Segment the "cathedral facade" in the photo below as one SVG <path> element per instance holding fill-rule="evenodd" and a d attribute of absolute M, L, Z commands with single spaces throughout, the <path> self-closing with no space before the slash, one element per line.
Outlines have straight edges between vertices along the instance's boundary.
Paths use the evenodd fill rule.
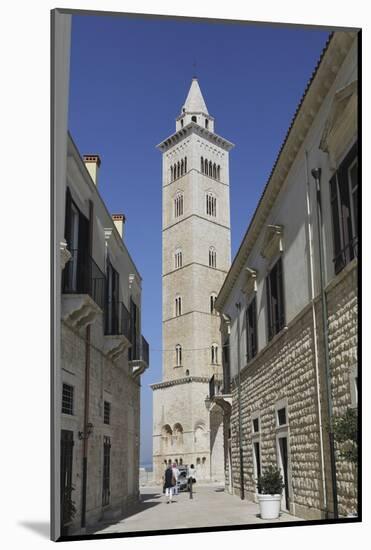
<path fill-rule="evenodd" d="M 206 399 L 209 393 L 209 380 L 213 375 L 221 376 L 222 352 L 220 333 L 220 318 L 213 305 L 230 265 L 229 152 L 234 145 L 214 132 L 214 117 L 209 114 L 197 80 L 193 78 L 185 103 L 176 121 L 176 131 L 157 146 L 162 153 L 163 191 L 163 362 L 162 382 L 153 384 L 153 454 L 154 480 L 160 481 L 166 464 L 173 461 L 181 465 L 195 464 L 198 480 L 223 480 L 223 421 L 222 412 L 209 413 Z"/>

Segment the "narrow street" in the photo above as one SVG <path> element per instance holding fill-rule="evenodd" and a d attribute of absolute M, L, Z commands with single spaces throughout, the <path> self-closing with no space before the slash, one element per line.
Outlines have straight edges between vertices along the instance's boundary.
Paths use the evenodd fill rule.
<path fill-rule="evenodd" d="M 93 532 L 101 534 L 153 530 L 182 529 L 198 527 L 224 526 L 299 521 L 301 519 L 286 513 L 281 513 L 280 518 L 276 520 L 262 520 L 259 516 L 259 505 L 247 500 L 243 501 L 239 498 L 224 492 L 224 488 L 220 485 L 199 485 L 195 487 L 193 499 L 189 499 L 189 493 L 183 492 L 176 496 L 173 503 L 167 505 L 166 500 L 159 487 L 141 487 L 141 502 L 131 513 L 119 521 L 102 523 L 102 528 Z"/>

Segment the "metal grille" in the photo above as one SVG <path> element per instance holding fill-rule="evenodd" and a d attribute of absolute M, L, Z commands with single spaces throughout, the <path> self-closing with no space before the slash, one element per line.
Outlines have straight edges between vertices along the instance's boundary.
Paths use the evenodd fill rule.
<path fill-rule="evenodd" d="M 106 401 L 104 401 L 104 423 L 106 424 L 110 424 L 111 405 L 111 403 Z"/>
<path fill-rule="evenodd" d="M 66 414 L 73 415 L 73 404 L 74 390 L 73 386 L 67 384 L 63 384 L 62 397 L 62 413 Z"/>
<path fill-rule="evenodd" d="M 104 506 L 109 504 L 110 498 L 110 462 L 111 444 L 110 437 L 104 435 L 103 448 L 103 480 L 102 501 L 102 505 Z"/>

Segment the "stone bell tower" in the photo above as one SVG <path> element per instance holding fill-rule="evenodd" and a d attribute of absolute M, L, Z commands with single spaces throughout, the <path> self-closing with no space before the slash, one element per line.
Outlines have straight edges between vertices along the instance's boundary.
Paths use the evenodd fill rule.
<path fill-rule="evenodd" d="M 214 309 L 214 303 L 230 265 L 229 152 L 234 145 L 214 132 L 214 117 L 209 114 L 197 80 L 193 78 L 186 100 L 177 119 L 175 132 L 156 147 L 162 152 L 163 190 L 163 363 L 162 382 L 153 384 L 153 453 L 154 479 L 159 482 L 166 462 L 170 460 L 179 464 L 195 464 L 198 479 L 221 481 L 224 477 L 222 413 L 210 416 L 204 400 L 209 395 L 209 379 L 214 375 L 221 376 L 222 349 L 219 329 L 220 320 Z"/>

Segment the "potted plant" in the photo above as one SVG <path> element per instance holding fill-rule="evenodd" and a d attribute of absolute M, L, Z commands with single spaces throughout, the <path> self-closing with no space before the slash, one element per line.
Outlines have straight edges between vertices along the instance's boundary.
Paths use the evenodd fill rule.
<path fill-rule="evenodd" d="M 282 476 L 279 469 L 277 467 L 270 465 L 258 479 L 257 484 L 258 494 L 258 498 L 260 509 L 260 517 L 263 519 L 276 519 L 279 517 L 281 502 L 281 496 L 284 485 Z"/>

